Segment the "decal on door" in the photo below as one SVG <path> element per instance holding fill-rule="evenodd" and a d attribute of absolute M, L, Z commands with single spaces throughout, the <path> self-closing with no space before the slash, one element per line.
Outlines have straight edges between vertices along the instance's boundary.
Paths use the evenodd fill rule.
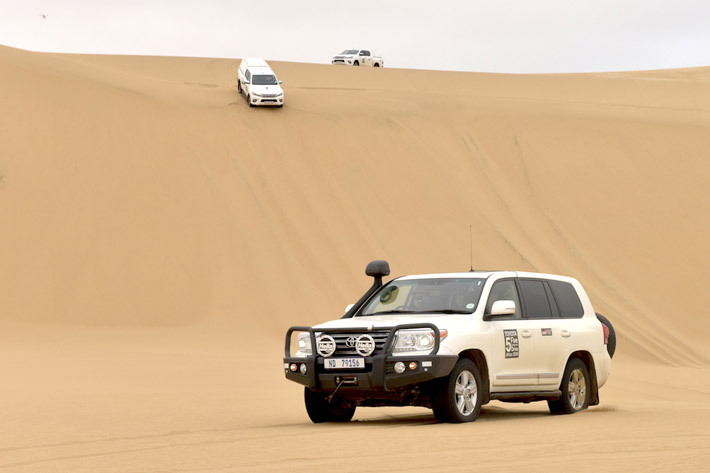
<path fill-rule="evenodd" d="M 505 358 L 519 358 L 519 341 L 518 337 L 517 330 L 504 330 L 505 348 Z"/>
<path fill-rule="evenodd" d="M 552 336 L 552 329 L 550 328 L 541 328 L 541 335 L 544 336 Z"/>

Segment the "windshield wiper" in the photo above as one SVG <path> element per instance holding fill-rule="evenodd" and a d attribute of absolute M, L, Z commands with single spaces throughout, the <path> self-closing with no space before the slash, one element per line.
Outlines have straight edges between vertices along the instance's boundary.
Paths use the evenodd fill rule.
<path fill-rule="evenodd" d="M 362 314 L 365 316 L 377 315 L 390 314 L 427 314 L 432 313 L 455 314 L 470 314 L 473 312 L 463 310 L 445 309 L 431 309 L 429 310 L 421 310 L 417 311 L 407 310 L 397 310 L 383 311 L 377 312 L 370 314 Z"/>
<path fill-rule="evenodd" d="M 364 314 L 367 316 L 372 315 L 393 314 L 409 314 L 420 313 L 416 311 L 406 310 L 390 310 L 388 311 L 382 311 L 376 312 L 369 314 Z"/>

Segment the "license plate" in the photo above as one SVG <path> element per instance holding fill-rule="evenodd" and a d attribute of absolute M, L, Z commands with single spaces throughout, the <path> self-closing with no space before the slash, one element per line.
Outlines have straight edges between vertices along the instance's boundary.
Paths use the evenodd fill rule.
<path fill-rule="evenodd" d="M 338 369 L 361 368 L 365 368 L 365 362 L 364 358 L 324 358 L 324 365 L 325 369 Z"/>

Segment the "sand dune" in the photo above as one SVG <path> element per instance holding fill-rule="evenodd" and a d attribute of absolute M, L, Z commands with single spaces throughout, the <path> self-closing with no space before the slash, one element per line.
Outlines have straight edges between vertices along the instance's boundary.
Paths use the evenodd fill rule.
<path fill-rule="evenodd" d="M 39 54 L 0 46 L 0 249 L 0 336 L 6 401 L 0 402 L 0 471 L 162 471 L 182 465 L 196 471 L 284 471 L 285 465 L 329 472 L 338 450 L 353 462 L 369 457 L 376 469 L 403 470 L 407 455 L 372 441 L 385 432 L 395 450 L 428 441 L 445 455 L 419 458 L 415 470 L 447 470 L 466 456 L 454 440 L 471 434 L 485 470 L 502 469 L 507 456 L 516 469 L 542 470 L 528 461 L 555 455 L 586 471 L 597 457 L 605 469 L 679 465 L 685 471 L 708 469 L 709 329 L 704 285 L 710 280 L 710 253 L 705 242 L 710 216 L 710 68 L 594 74 L 512 75 L 355 68 L 273 62 L 273 67 L 283 81 L 288 104 L 281 110 L 250 109 L 235 90 L 236 60 L 220 59 Z M 619 335 L 619 353 L 600 406 L 574 418 L 550 418 L 542 405 L 514 406 L 492 403 L 471 427 L 433 426 L 427 410 L 363 410 L 349 428 L 308 425 L 297 388 L 280 378 L 281 337 L 290 324 L 311 324 L 337 317 L 369 284 L 362 271 L 369 259 L 389 259 L 394 275 L 469 269 L 469 225 L 473 226 L 473 263 L 476 268 L 530 270 L 573 275 L 584 283 L 596 308 L 613 320 Z M 343 442 L 362 438 L 361 448 L 315 449 L 332 438 Z M 507 436 L 512 429 L 522 441 L 518 446 Z"/>

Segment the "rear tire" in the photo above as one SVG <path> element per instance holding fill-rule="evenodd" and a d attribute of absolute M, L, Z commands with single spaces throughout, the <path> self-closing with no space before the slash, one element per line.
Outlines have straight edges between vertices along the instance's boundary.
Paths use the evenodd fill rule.
<path fill-rule="evenodd" d="M 596 314 L 597 319 L 609 329 L 609 334 L 607 346 L 607 350 L 609 354 L 610 358 L 613 358 L 615 352 L 616 346 L 616 336 L 615 331 L 612 325 L 606 317 L 601 314 L 597 313 Z"/>
<path fill-rule="evenodd" d="M 578 358 L 569 360 L 562 379 L 561 388 L 562 395 L 559 400 L 552 401 L 548 401 L 548 406 L 552 414 L 571 414 L 588 408 L 591 390 L 591 384 L 588 371 L 584 363 Z"/>
<path fill-rule="evenodd" d="M 336 399 L 329 403 L 326 394 L 314 392 L 307 387 L 304 390 L 304 397 L 306 409 L 309 417 L 313 423 L 336 422 L 349 422 L 352 418 L 356 410 L 356 406 L 349 406 Z"/>
<path fill-rule="evenodd" d="M 458 361 L 449 376 L 437 381 L 434 386 L 434 391 L 432 395 L 432 409 L 438 422 L 446 422 L 459 423 L 476 421 L 481 409 L 483 390 L 480 371 L 475 363 L 469 359 L 464 358 Z"/>
<path fill-rule="evenodd" d="M 241 84 L 241 81 L 238 81 L 238 92 L 241 94 L 243 91 Z"/>

